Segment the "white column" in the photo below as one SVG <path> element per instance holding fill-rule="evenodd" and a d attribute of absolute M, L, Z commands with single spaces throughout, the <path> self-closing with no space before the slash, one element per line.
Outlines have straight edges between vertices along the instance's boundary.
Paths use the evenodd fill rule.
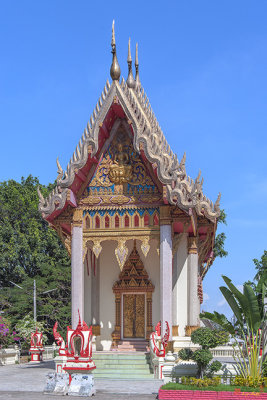
<path fill-rule="evenodd" d="M 187 233 L 180 233 L 178 239 L 179 243 L 177 252 L 173 256 L 173 276 L 172 280 L 173 296 L 172 300 L 173 302 L 173 314 L 172 312 L 173 321 L 172 319 L 173 326 L 178 326 L 178 330 L 179 336 L 185 336 L 185 328 L 188 324 L 188 284 L 187 286 L 188 278 L 188 264 L 187 266 L 188 257 Z M 174 235 L 173 246 L 173 250 L 178 245 L 175 242 L 175 237 Z M 174 332 L 176 331 L 174 328 Z"/>
<path fill-rule="evenodd" d="M 188 326 L 199 326 L 199 319 L 200 305 L 198 295 L 198 259 L 197 238 L 195 237 L 188 237 L 188 296 L 189 294 L 188 301 Z"/>
<path fill-rule="evenodd" d="M 78 321 L 78 308 L 82 321 L 84 318 L 84 275 L 83 252 L 83 230 L 82 226 L 73 225 L 72 230 L 71 256 L 72 278 L 72 327 L 76 328 Z"/>
<path fill-rule="evenodd" d="M 87 253 L 85 258 L 84 265 L 84 318 L 85 322 L 89 325 L 91 325 L 91 319 L 92 321 L 91 312 L 91 296 L 92 276 L 90 260 L 90 254 Z M 90 252 L 89 248 L 86 252 Z M 89 270 L 89 275 L 88 272 L 88 268 Z"/>
<path fill-rule="evenodd" d="M 92 276 L 91 297 L 91 313 L 92 319 L 91 323 L 94 325 L 99 325 L 100 321 L 99 310 L 99 302 L 100 282 L 100 255 L 97 260 L 96 258 L 95 261 L 95 275 L 94 272 L 94 266 L 92 269 Z"/>
<path fill-rule="evenodd" d="M 169 212 L 169 206 L 165 206 L 161 207 L 160 232 L 160 315 L 162 327 L 162 335 L 165 331 L 165 321 L 167 321 L 169 325 L 170 329 L 170 341 L 172 338 L 172 236 L 171 221 L 167 217 L 167 213 Z"/>

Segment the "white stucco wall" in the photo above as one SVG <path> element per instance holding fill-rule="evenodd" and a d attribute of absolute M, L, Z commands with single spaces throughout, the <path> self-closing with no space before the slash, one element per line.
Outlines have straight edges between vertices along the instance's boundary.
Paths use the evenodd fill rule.
<path fill-rule="evenodd" d="M 155 287 L 154 291 L 152 295 L 152 323 L 154 328 L 160 319 L 160 261 L 159 256 L 157 252 L 157 242 L 153 240 L 149 242 L 150 246 L 149 252 L 145 258 L 143 254 L 141 248 L 141 242 L 137 240 L 137 249 L 144 264 L 144 266 L 152 283 Z M 129 246 L 132 251 L 133 245 L 133 241 L 131 241 Z"/>
<path fill-rule="evenodd" d="M 112 290 L 112 287 L 114 283 L 118 278 L 120 270 L 115 254 L 115 249 L 118 244 L 114 241 L 107 241 L 101 243 L 102 249 L 100 256 L 100 324 L 101 334 L 99 343 L 98 350 L 109 350 L 112 342 L 111 335 L 115 328 L 115 296 Z"/>
<path fill-rule="evenodd" d="M 173 263 L 173 281 L 172 285 L 173 289 L 172 297 L 173 303 L 173 309 L 172 313 L 173 321 L 173 325 L 179 325 L 178 331 L 180 336 L 185 336 L 185 327 L 188 323 L 188 307 L 187 303 L 188 295 L 188 286 L 187 282 L 188 278 L 187 253 L 187 234 L 183 234 L 183 235 L 179 243 L 178 249 L 174 256 Z"/>
<path fill-rule="evenodd" d="M 86 323 L 90 325 L 92 323 L 91 318 L 91 281 L 92 273 L 90 264 L 90 260 L 89 263 L 89 277 L 87 271 L 87 266 L 85 261 L 84 266 L 84 319 Z"/>

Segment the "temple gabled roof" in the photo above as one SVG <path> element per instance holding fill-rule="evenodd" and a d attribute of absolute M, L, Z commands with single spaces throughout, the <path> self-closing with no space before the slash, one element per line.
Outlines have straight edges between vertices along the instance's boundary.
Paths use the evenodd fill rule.
<path fill-rule="evenodd" d="M 115 36 L 113 32 L 112 43 L 113 60 L 111 70 L 112 84 L 107 82 L 87 125 L 72 158 L 68 164 L 66 171 L 64 173 L 57 159 L 58 169 L 57 186 L 45 200 L 38 189 L 40 201 L 39 208 L 44 218 L 51 220 L 69 205 L 77 206 L 75 195 L 74 182 L 77 177 L 84 182 L 83 175 L 86 167 L 97 163 L 101 148 L 105 140 L 109 135 L 112 125 L 119 119 L 126 121 L 130 125 L 133 135 L 133 142 L 134 148 L 138 153 L 142 153 L 151 164 L 156 175 L 163 186 L 163 195 L 165 203 L 176 206 L 188 213 L 194 208 L 198 216 L 204 216 L 213 223 L 220 216 L 220 193 L 214 205 L 202 192 L 203 178 L 200 182 L 200 173 L 194 181 L 186 174 L 185 163 L 185 154 L 179 163 L 177 156 L 172 151 L 157 121 L 145 92 L 140 83 L 138 69 L 138 63 L 136 54 L 136 80 L 132 83 L 131 57 L 128 57 L 129 72 L 127 82 L 122 78 L 119 82 L 120 72 L 116 54 Z"/>

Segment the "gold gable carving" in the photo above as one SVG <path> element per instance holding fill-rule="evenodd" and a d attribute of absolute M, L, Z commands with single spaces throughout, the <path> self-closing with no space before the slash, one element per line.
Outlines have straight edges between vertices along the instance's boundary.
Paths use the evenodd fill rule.
<path fill-rule="evenodd" d="M 90 182 L 84 192 L 80 200 L 80 204 L 87 205 L 111 204 L 122 205 L 137 203 L 145 203 L 149 204 L 154 203 L 162 203 L 162 196 L 159 187 L 161 187 L 161 183 L 156 184 L 150 176 L 145 165 L 138 154 L 134 149 L 132 140 L 121 128 L 114 137 L 112 141 L 104 153 L 102 158 Z"/>
<path fill-rule="evenodd" d="M 134 266 L 133 266 L 129 274 L 126 270 L 126 276 L 131 275 L 137 275 L 137 272 Z"/>
<path fill-rule="evenodd" d="M 143 291 L 154 292 L 154 286 L 150 280 L 148 279 L 148 275 L 145 269 L 142 261 L 138 252 L 136 248 L 136 243 L 134 240 L 134 247 L 131 253 L 125 263 L 121 272 L 119 276 L 119 280 L 115 282 L 113 286 L 113 290 L 115 293 L 123 291 L 124 292 L 128 290 L 131 291 L 131 290 L 145 292 Z"/>
<path fill-rule="evenodd" d="M 129 283 L 129 286 L 132 287 L 134 287 L 139 286 L 135 279 L 133 278 L 132 277 Z"/>

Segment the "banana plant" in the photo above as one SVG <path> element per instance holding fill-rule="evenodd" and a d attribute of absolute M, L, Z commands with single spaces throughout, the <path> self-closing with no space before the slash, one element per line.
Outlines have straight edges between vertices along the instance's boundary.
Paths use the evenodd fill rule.
<path fill-rule="evenodd" d="M 266 288 L 265 283 L 262 283 L 260 294 L 253 290 L 250 284 L 246 283 L 243 286 L 243 293 L 239 291 L 229 278 L 223 275 L 222 277 L 227 286 L 221 286 L 220 290 L 233 312 L 236 318 L 236 322 L 235 326 L 222 314 L 216 312 L 212 313 L 205 312 L 199 316 L 203 319 L 208 319 L 219 325 L 225 330 L 234 335 L 238 326 L 243 338 L 245 347 L 245 353 L 236 339 L 236 344 L 239 350 L 234 357 L 236 360 L 239 372 L 243 377 L 251 377 L 255 380 L 261 376 L 262 362 L 263 357 L 260 357 L 260 350 L 263 340 L 262 332 L 266 322 L 266 316 L 264 312 L 264 300 L 266 296 Z"/>
<path fill-rule="evenodd" d="M 219 287 L 222 293 L 232 310 L 240 326 L 243 327 L 245 323 L 248 330 L 256 332 L 261 326 L 263 322 L 263 317 L 264 313 L 263 310 L 262 303 L 258 301 L 257 295 L 249 284 L 245 283 L 243 286 L 243 293 L 239 291 L 228 277 L 222 276 L 224 280 L 228 287 L 223 286 Z M 263 298 L 265 294 L 265 287 L 262 293 Z"/>
<path fill-rule="evenodd" d="M 236 333 L 236 330 L 234 325 L 229 321 L 225 315 L 215 311 L 212 313 L 208 312 L 204 312 L 200 314 L 200 318 L 203 320 L 207 320 L 211 321 L 220 326 L 224 330 L 229 333 L 233 335 Z"/>
<path fill-rule="evenodd" d="M 246 353 L 245 355 L 238 342 L 238 346 L 240 351 L 236 359 L 238 368 L 240 373 L 243 377 L 252 377 L 253 379 L 257 379 L 261 377 L 262 363 L 262 357 L 260 357 L 260 350 L 262 342 L 262 332 L 261 328 L 264 322 L 264 309 L 261 302 L 251 286 L 247 282 L 243 286 L 243 293 L 239 291 L 229 278 L 225 276 L 221 276 L 228 287 L 222 286 L 219 288 L 232 310 L 237 320 L 237 322 L 240 326 L 245 345 Z M 262 296 L 265 296 L 265 286 L 262 289 Z"/>

